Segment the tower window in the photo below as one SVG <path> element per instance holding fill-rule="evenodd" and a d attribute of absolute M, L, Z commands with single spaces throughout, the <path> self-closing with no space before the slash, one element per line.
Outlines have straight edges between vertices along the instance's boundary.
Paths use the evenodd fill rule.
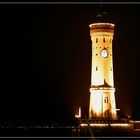
<path fill-rule="evenodd" d="M 105 97 L 104 99 L 104 103 L 108 103 L 108 97 Z"/>
<path fill-rule="evenodd" d="M 112 71 L 112 66 L 110 70 Z"/>
<path fill-rule="evenodd" d="M 98 55 L 97 53 L 96 56 Z"/>
<path fill-rule="evenodd" d="M 98 43 L 98 38 L 96 38 L 96 43 Z"/>
<path fill-rule="evenodd" d="M 96 66 L 96 71 L 98 71 L 98 66 Z"/>
<path fill-rule="evenodd" d="M 105 37 L 103 37 L 103 41 L 105 44 Z"/>

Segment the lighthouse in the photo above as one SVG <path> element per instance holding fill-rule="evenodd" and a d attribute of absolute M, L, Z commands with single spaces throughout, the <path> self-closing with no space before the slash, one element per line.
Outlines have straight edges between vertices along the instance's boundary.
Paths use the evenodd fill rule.
<path fill-rule="evenodd" d="M 117 119 L 116 107 L 115 94 L 114 82 L 113 69 L 113 55 L 112 46 L 114 33 L 114 29 L 115 25 L 112 23 L 105 21 L 100 21 L 89 25 L 90 29 L 90 33 L 92 44 L 92 53 L 91 80 L 90 95 L 89 108 L 89 118 L 92 119 L 109 119 L 113 120 Z"/>

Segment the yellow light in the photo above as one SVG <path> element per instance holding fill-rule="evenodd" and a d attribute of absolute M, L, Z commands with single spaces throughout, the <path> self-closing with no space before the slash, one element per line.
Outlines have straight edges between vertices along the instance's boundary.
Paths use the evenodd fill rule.
<path fill-rule="evenodd" d="M 95 126 L 99 127 L 108 126 L 108 124 L 104 124 L 100 123 L 102 124 L 95 123 L 91 123 L 90 126 Z"/>
<path fill-rule="evenodd" d="M 80 124 L 80 126 L 85 127 L 83 126 L 88 126 L 88 124 Z"/>
<path fill-rule="evenodd" d="M 140 121 L 134 121 L 134 123 L 140 123 Z"/>
<path fill-rule="evenodd" d="M 79 107 L 79 110 L 78 115 L 75 115 L 75 118 L 81 118 L 81 107 Z"/>
<path fill-rule="evenodd" d="M 108 126 L 107 122 L 106 124 L 104 123 L 105 124 L 99 123 L 90 123 L 89 125 L 91 126 L 99 127 Z M 83 124 L 85 123 L 79 125 L 83 127 L 88 126 L 88 125 L 89 124 Z"/>
<path fill-rule="evenodd" d="M 123 123 L 110 123 L 112 124 L 106 123 L 91 123 L 89 124 L 83 123 L 79 125 L 82 127 L 84 127 L 90 125 L 88 126 L 97 127 L 109 127 L 107 126 L 116 127 L 129 127 L 130 125 L 126 123 L 125 124 Z"/>
<path fill-rule="evenodd" d="M 132 120 L 129 121 L 130 123 L 134 123 L 134 121 Z"/>
<path fill-rule="evenodd" d="M 119 126 L 124 127 L 128 126 L 127 122 L 126 124 L 116 123 L 112 124 L 114 123 L 110 124 L 110 126 Z"/>

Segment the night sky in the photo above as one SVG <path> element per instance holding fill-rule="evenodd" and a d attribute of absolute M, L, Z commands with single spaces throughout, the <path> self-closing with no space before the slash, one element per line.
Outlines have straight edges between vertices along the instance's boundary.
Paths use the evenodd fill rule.
<path fill-rule="evenodd" d="M 66 120 L 72 118 L 80 105 L 87 115 L 88 114 L 89 94 L 91 71 L 91 44 L 89 28 L 89 24 L 95 22 L 96 13 L 100 10 L 100 6 L 92 4 L 82 5 L 71 4 L 57 5 L 30 5 L 0 5 L 0 32 L 1 74 L 0 78 L 1 82 L 0 103 L 0 120 L 12 120 L 16 119 L 29 120 Z M 115 25 L 115 33 L 113 43 L 114 74 L 115 82 L 117 108 L 120 108 L 122 113 L 132 116 L 133 119 L 140 119 L 140 114 L 139 110 L 140 104 L 139 98 L 140 94 L 140 87 L 139 83 L 140 71 L 139 67 L 140 63 L 140 52 L 140 5 L 129 5 L 114 4 L 110 5 L 102 5 L 102 10 L 106 11 L 110 14 L 110 19 Z"/>

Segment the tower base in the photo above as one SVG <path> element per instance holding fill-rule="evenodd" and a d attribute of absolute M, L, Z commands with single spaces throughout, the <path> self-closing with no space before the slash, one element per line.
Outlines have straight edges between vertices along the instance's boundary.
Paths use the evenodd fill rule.
<path fill-rule="evenodd" d="M 114 96 L 115 89 L 112 87 L 94 87 L 90 88 L 90 100 L 89 117 L 91 119 L 103 119 L 101 120 L 105 119 L 106 121 L 106 119 L 115 120 L 117 119 L 116 107 L 115 98 L 115 94 Z"/>

